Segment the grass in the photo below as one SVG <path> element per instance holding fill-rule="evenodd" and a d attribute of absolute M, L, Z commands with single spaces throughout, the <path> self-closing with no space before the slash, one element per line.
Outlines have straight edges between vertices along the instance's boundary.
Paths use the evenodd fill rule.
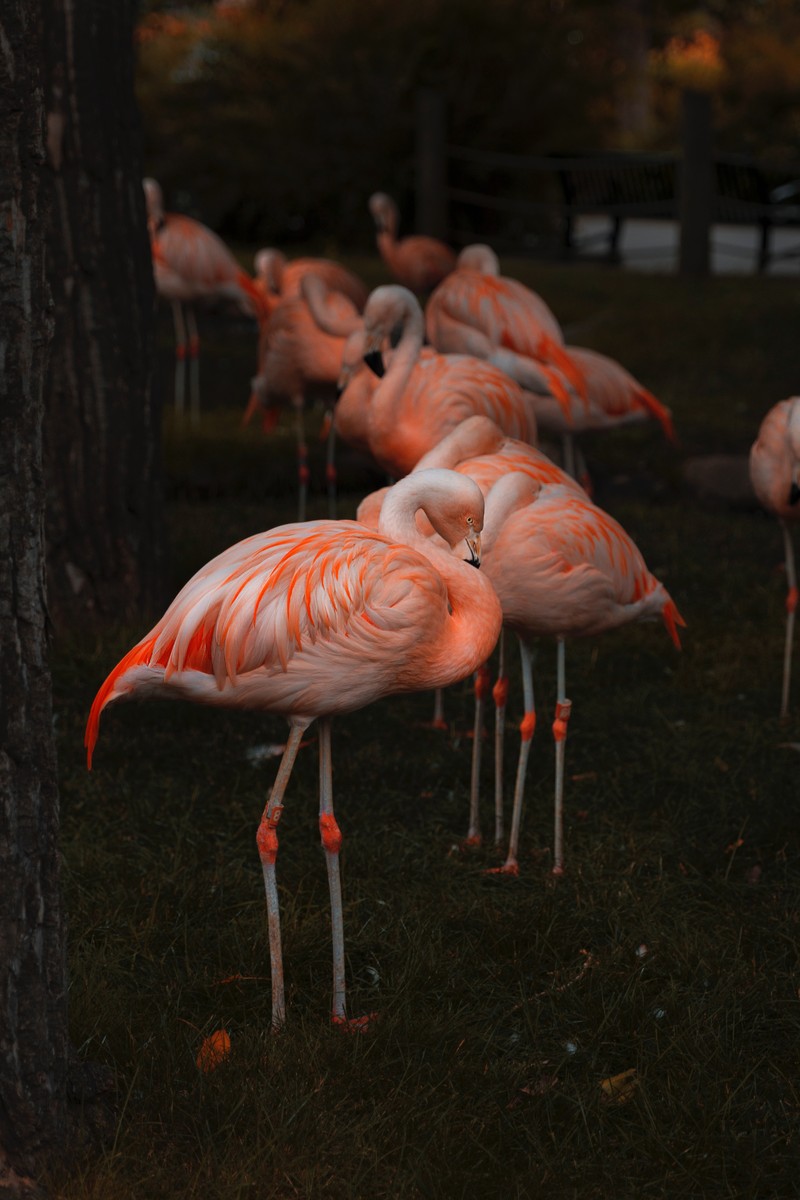
<path fill-rule="evenodd" d="M 260 1200 L 264 1198 L 515 1197 L 779 1197 L 795 1193 L 800 1111 L 798 1092 L 800 908 L 797 803 L 800 684 L 789 724 L 778 724 L 784 586 L 779 530 L 762 512 L 700 504 L 681 482 L 687 455 L 746 451 L 767 408 L 796 389 L 797 280 L 716 278 L 699 285 L 602 269 L 506 264 L 548 298 L 576 341 L 613 353 L 673 408 L 682 446 L 671 449 L 650 426 L 586 441 L 599 501 L 623 522 L 689 622 L 680 656 L 659 626 L 636 626 L 568 649 L 567 680 L 574 705 L 567 750 L 567 875 L 554 883 L 550 867 L 554 648 L 542 643 L 535 664 L 540 721 L 531 761 L 519 880 L 499 880 L 483 872 L 499 860 L 491 845 L 467 854 L 456 849 L 466 825 L 472 695 L 468 683 L 447 692 L 448 735 L 421 728 L 432 708 L 429 695 L 386 700 L 333 726 L 336 804 L 342 831 L 350 1012 L 381 1014 L 369 1035 L 343 1036 L 329 1026 L 330 952 L 327 887 L 316 822 L 317 753 L 313 738 L 300 754 L 283 818 L 278 866 L 289 1011 L 284 1033 L 271 1036 L 267 928 L 254 832 L 276 764 L 250 765 L 248 749 L 285 740 L 284 723 L 269 716 L 152 703 L 108 710 L 91 775 L 82 764 L 82 728 L 95 688 L 144 627 L 80 638 L 58 646 L 53 666 L 61 768 L 64 874 L 70 925 L 71 1026 L 81 1056 L 109 1065 L 117 1081 L 118 1117 L 113 1138 L 85 1142 L 53 1187 L 62 1200 Z M 211 405 L 197 434 L 179 434 L 165 418 L 172 593 L 208 557 L 241 536 L 294 516 L 293 449 L 289 426 L 270 438 L 237 427 L 251 369 L 252 339 L 233 323 L 208 321 L 204 373 Z M 342 513 L 352 513 L 362 493 L 381 481 L 363 461 L 344 459 Z M 206 1075 L 194 1063 L 204 1038 L 221 1027 L 231 1034 L 231 1057 Z M 513 664 L 505 777 L 512 782 L 521 686 Z M 634 1067 L 636 1085 L 615 1101 L 601 1083 Z M 322 446 L 313 443 L 312 486 L 322 478 Z M 162 377 L 169 382 L 169 339 L 164 328 Z M 324 496 L 314 491 L 310 515 L 324 515 Z M 487 747 L 485 781 L 487 829 L 491 758 Z"/>

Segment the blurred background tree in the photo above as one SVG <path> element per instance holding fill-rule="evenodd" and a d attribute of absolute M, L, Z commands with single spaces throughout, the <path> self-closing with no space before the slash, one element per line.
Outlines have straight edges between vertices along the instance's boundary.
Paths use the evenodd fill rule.
<path fill-rule="evenodd" d="M 194 212 L 228 236 L 249 241 L 316 241 L 323 247 L 371 245 L 372 230 L 365 206 L 369 193 L 379 187 L 395 194 L 405 215 L 410 208 L 413 185 L 414 94 L 421 85 L 439 89 L 447 100 L 451 142 L 479 149 L 543 155 L 601 149 L 676 149 L 679 135 L 677 87 L 657 66 L 669 40 L 703 22 L 718 27 L 724 75 L 715 110 L 717 148 L 795 156 L 800 130 L 800 14 L 792 0 L 711 0 L 701 9 L 682 0 L 425 0 L 408 7 L 386 0 L 226 0 L 215 5 L 157 3 L 146 4 L 139 30 L 138 94 L 145 124 L 147 170 L 160 179 L 173 206 Z"/>

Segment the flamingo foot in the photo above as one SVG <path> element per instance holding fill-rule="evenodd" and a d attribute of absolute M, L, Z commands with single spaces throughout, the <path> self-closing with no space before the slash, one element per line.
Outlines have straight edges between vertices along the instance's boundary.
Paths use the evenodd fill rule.
<path fill-rule="evenodd" d="M 379 1018 L 379 1013 L 375 1012 L 356 1018 L 350 1018 L 333 1014 L 331 1018 L 333 1026 L 345 1033 L 355 1033 L 360 1034 L 368 1032 L 372 1029 Z"/>
<path fill-rule="evenodd" d="M 551 871 L 551 875 L 555 877 L 560 877 L 564 875 L 565 871 L 563 865 L 557 864 L 559 865 L 554 865 Z"/>
<path fill-rule="evenodd" d="M 519 873 L 519 866 L 517 860 L 512 860 L 506 862 L 501 866 L 484 870 L 484 874 L 491 875 L 502 875 L 512 877 L 518 877 Z"/>
<path fill-rule="evenodd" d="M 480 834 L 470 834 L 460 842 L 460 848 L 462 851 L 480 847 L 482 844 L 482 838 Z"/>
<path fill-rule="evenodd" d="M 435 719 L 425 722 L 419 722 L 417 726 L 419 728 L 445 732 L 449 730 L 449 724 L 443 719 Z"/>

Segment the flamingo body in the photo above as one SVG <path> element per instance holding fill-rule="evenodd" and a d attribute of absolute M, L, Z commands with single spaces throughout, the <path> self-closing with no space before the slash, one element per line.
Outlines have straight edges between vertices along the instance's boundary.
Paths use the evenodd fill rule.
<path fill-rule="evenodd" d="M 412 235 L 398 240 L 397 235 L 399 216 L 395 203 L 387 194 L 378 192 L 370 197 L 369 208 L 376 225 L 376 242 L 381 257 L 397 282 L 415 292 L 426 292 L 433 288 L 456 267 L 456 254 L 441 240 L 424 235 Z"/>
<path fill-rule="evenodd" d="M 402 327 L 401 337 L 367 406 L 365 434 L 373 458 L 392 476 L 408 474 L 421 457 L 466 418 L 478 414 L 489 416 L 507 435 L 531 442 L 536 439 L 536 420 L 523 391 L 499 369 L 472 356 L 421 354 L 424 326 L 420 307 L 410 290 L 394 285 L 375 288 L 364 311 L 365 359 L 379 354 L 398 322 Z"/>

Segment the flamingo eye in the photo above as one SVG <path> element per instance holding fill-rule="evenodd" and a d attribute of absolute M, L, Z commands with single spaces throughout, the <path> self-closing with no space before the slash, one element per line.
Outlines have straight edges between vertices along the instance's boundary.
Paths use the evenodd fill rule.
<path fill-rule="evenodd" d="M 474 518 L 471 516 L 467 516 L 467 523 L 470 527 L 474 526 Z"/>

